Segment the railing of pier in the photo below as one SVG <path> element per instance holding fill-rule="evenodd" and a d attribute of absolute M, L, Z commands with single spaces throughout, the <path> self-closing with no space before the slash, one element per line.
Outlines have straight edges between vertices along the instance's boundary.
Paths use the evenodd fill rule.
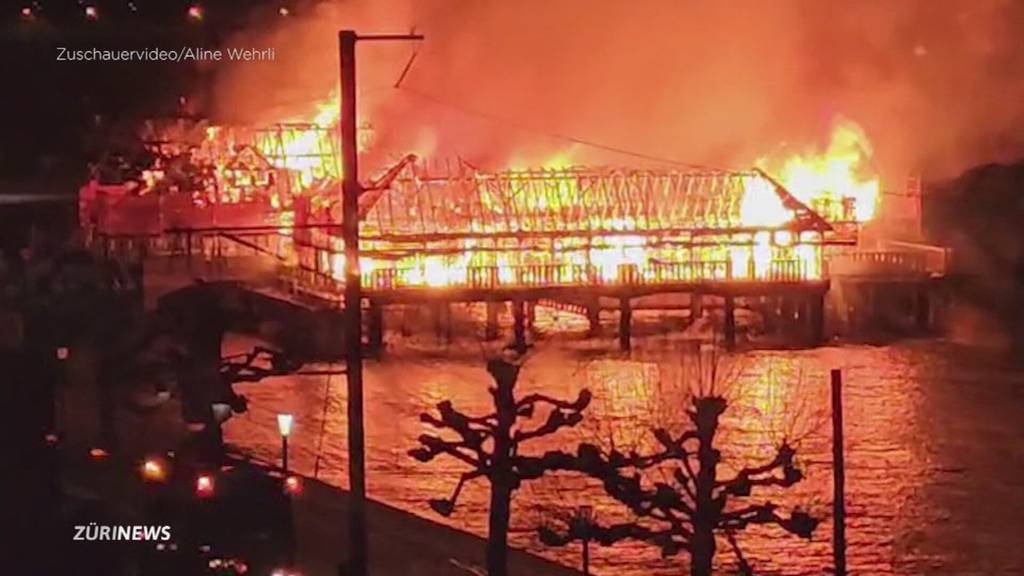
<path fill-rule="evenodd" d="M 651 261 L 643 264 L 625 263 L 600 264 L 567 262 L 496 265 L 399 265 L 374 256 L 373 264 L 363 271 L 363 283 L 367 290 L 383 292 L 402 289 L 455 289 L 482 290 L 626 286 L 653 287 L 660 285 L 733 282 L 802 282 L 820 280 L 824 269 L 799 259 L 776 259 L 765 262 L 723 260 Z M 161 256 L 185 266 L 211 276 L 239 272 L 233 262 L 245 267 L 245 257 L 260 256 L 272 261 L 277 268 L 279 278 L 289 282 L 293 289 L 324 295 L 340 294 L 343 284 L 338 248 L 305 243 L 288 228 L 253 227 L 226 229 L 172 229 L 161 235 L 126 238 L 103 237 L 101 244 L 107 255 L 137 258 Z"/>

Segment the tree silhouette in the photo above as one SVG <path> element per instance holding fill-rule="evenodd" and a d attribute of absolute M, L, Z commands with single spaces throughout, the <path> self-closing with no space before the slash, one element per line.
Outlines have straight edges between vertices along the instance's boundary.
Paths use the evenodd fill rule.
<path fill-rule="evenodd" d="M 423 422 L 439 430 L 453 433 L 458 439 L 447 439 L 439 435 L 425 434 L 418 438 L 421 446 L 408 452 L 420 462 L 428 462 L 441 455 L 446 455 L 467 464 L 471 469 L 462 475 L 450 498 L 430 500 L 432 510 L 446 517 L 452 514 L 460 493 L 465 483 L 480 478 L 487 479 L 491 489 L 486 563 L 489 576 L 503 576 L 507 574 L 508 537 L 512 495 L 523 481 L 537 479 L 547 472 L 564 467 L 571 455 L 560 452 L 548 452 L 538 457 L 521 455 L 520 448 L 526 442 L 552 434 L 563 428 L 575 426 L 582 420 L 582 413 L 592 399 L 588 390 L 582 390 L 575 401 L 567 402 L 539 394 L 531 394 L 519 399 L 514 393 L 522 363 L 505 359 L 491 359 L 486 367 L 496 383 L 490 390 L 494 403 L 494 412 L 483 416 L 469 416 L 455 409 L 450 401 L 439 402 L 436 416 L 426 412 L 420 416 Z M 543 406 L 551 409 L 543 423 L 529 429 L 518 422 L 522 419 L 531 420 L 538 408 Z"/>
<path fill-rule="evenodd" d="M 564 462 L 565 467 L 582 472 L 601 481 L 606 492 L 613 498 L 626 506 L 636 520 L 607 527 L 592 522 L 584 535 L 569 525 L 562 532 L 548 525 L 540 528 L 540 539 L 547 544 L 559 546 L 585 537 L 606 545 L 628 538 L 638 539 L 658 546 L 665 558 L 686 551 L 691 556 L 691 576 L 710 576 L 716 551 L 716 533 L 724 535 L 736 554 L 742 575 L 754 573 L 736 543 L 735 534 L 753 524 L 773 524 L 798 537 L 809 538 L 819 521 L 799 509 L 786 516 L 780 515 L 778 506 L 769 501 L 751 503 L 747 501 L 756 488 L 774 486 L 786 488 L 800 481 L 804 476 L 794 463 L 795 451 L 786 441 L 778 447 L 773 458 L 762 465 L 743 468 L 733 478 L 719 478 L 720 452 L 715 446 L 721 418 L 729 403 L 716 387 L 717 359 L 713 357 L 711 370 L 698 366 L 698 378 L 711 380 L 710 386 L 698 382 L 685 413 L 689 424 L 686 430 L 675 434 L 663 428 L 653 430 L 657 446 L 648 454 L 626 453 L 613 449 L 606 453 L 594 444 L 581 443 L 575 457 Z M 646 472 L 656 470 L 668 473 L 658 481 L 648 480 Z"/>

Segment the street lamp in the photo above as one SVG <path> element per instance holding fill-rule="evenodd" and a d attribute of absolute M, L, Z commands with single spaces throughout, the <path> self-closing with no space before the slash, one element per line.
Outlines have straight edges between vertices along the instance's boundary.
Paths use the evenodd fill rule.
<path fill-rule="evenodd" d="M 279 432 L 282 440 L 282 469 L 287 472 L 288 468 L 288 438 L 292 430 L 294 419 L 291 414 L 278 414 L 277 419 Z"/>

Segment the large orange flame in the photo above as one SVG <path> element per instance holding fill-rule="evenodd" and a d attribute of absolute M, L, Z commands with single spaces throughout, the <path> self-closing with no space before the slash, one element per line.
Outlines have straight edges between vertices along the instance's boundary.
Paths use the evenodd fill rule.
<path fill-rule="evenodd" d="M 798 154 L 785 159 L 777 170 L 767 170 L 778 175 L 780 181 L 789 192 L 831 221 L 846 221 L 867 222 L 874 217 L 879 199 L 880 183 L 870 164 L 873 149 L 863 129 L 853 121 L 841 119 L 835 123 L 827 149 L 822 153 Z"/>

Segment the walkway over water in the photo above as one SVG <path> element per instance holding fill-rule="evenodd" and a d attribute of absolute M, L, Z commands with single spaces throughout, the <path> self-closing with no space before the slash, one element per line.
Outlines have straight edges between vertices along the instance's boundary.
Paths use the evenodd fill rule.
<path fill-rule="evenodd" d="M 573 167 L 483 173 L 463 163 L 443 168 L 420 165 L 411 155 L 387 172 L 383 179 L 366 187 L 360 197 L 360 262 L 365 298 L 373 306 L 435 302 L 535 302 L 543 298 L 595 308 L 600 297 L 617 299 L 627 329 L 632 298 L 658 294 L 689 293 L 695 317 L 699 316 L 701 295 L 717 296 L 726 313 L 727 334 L 735 298 L 794 299 L 820 335 L 824 295 L 830 287 L 830 258 L 841 273 L 854 269 L 917 277 L 928 273 L 927 262 L 915 253 L 867 255 L 849 250 L 856 238 L 852 204 L 816 201 L 812 210 L 764 172 L 691 172 Z M 183 266 L 187 276 L 243 281 L 255 287 L 275 286 L 324 306 L 341 307 L 345 263 L 336 183 L 329 179 L 269 208 L 252 203 L 205 204 L 171 198 L 125 197 L 103 209 L 93 232 L 103 250 L 121 260 L 145 260 L 147 268 Z M 133 206 L 147 204 L 158 225 L 140 233 Z M 590 311 L 592 326 L 598 312 Z"/>

